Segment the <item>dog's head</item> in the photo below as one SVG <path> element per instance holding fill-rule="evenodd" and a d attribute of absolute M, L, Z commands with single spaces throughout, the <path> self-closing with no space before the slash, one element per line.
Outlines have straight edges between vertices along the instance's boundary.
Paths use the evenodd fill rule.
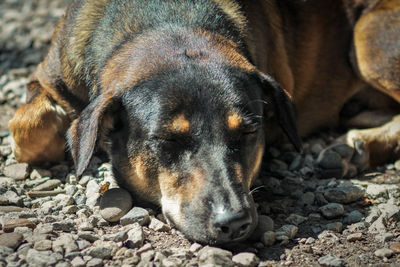
<path fill-rule="evenodd" d="M 175 56 L 180 64 L 168 63 L 168 68 L 150 75 L 138 82 L 128 82 L 120 78 L 127 75 L 113 75 L 121 89 L 117 91 L 107 90 L 92 101 L 72 125 L 69 134 L 69 142 L 76 165 L 78 175 L 83 173 L 88 164 L 98 140 L 104 136 L 108 143 L 115 177 L 135 195 L 161 205 L 163 213 L 169 222 L 180 230 L 190 239 L 205 243 L 223 243 L 242 240 L 249 236 L 257 224 L 257 216 L 250 190 L 251 185 L 259 171 L 264 151 L 265 139 L 265 122 L 274 112 L 276 119 L 296 146 L 300 147 L 292 104 L 287 95 L 272 78 L 253 69 L 244 69 L 232 64 L 217 64 L 213 61 L 201 62 L 208 52 L 194 53 L 183 52 Z M 120 71 L 128 71 L 127 66 Z"/>

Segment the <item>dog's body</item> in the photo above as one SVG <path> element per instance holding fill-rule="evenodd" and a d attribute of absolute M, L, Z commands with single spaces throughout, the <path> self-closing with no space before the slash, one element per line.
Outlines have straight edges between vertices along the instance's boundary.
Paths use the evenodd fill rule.
<path fill-rule="evenodd" d="M 64 155 L 65 142 L 64 136 L 71 123 L 68 138 L 78 175 L 82 174 L 88 164 L 97 142 L 109 152 L 117 180 L 134 194 L 161 205 L 166 217 L 190 238 L 203 242 L 220 243 L 247 238 L 255 226 L 256 214 L 249 191 L 252 182 L 258 173 L 265 145 L 283 130 L 297 149 L 301 147 L 298 134 L 304 136 L 324 127 L 335 127 L 339 122 L 339 115 L 345 103 L 358 93 L 372 86 L 400 102 L 399 30 L 396 26 L 386 30 L 386 24 L 400 25 L 400 0 L 364 1 L 360 0 L 296 1 L 241 1 L 206 0 L 196 1 L 88 0 L 73 2 L 57 26 L 48 56 L 33 75 L 29 84 L 27 104 L 19 109 L 10 124 L 15 142 L 14 154 L 18 160 L 32 163 L 61 160 Z M 398 156 L 400 129 L 398 116 L 380 128 L 352 131 L 346 136 L 349 146 L 360 138 L 370 157 L 370 162 Z M 298 131 L 290 99 L 295 101 L 299 127 Z M 274 79 L 283 85 L 284 91 Z M 386 105 L 387 100 L 378 101 Z"/>

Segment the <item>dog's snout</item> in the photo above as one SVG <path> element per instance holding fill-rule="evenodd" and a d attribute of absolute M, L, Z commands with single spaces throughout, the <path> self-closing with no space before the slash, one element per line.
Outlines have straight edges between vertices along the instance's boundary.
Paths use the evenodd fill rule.
<path fill-rule="evenodd" d="M 244 237 L 248 234 L 252 227 L 253 221 L 252 217 L 248 211 L 233 212 L 226 210 L 222 212 L 218 212 L 214 218 L 213 223 L 215 228 L 218 233 L 218 242 L 225 242 L 238 240 Z"/>

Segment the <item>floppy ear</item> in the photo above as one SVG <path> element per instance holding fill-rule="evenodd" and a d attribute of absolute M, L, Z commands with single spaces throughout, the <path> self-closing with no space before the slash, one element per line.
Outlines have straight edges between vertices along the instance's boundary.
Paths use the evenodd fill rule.
<path fill-rule="evenodd" d="M 85 108 L 77 119 L 74 120 L 69 129 L 67 135 L 68 144 L 75 164 L 76 172 L 77 176 L 80 177 L 87 167 L 91 159 L 98 139 L 103 130 L 104 119 L 105 115 L 112 105 L 115 99 L 110 93 L 106 93 L 100 95 Z"/>
<path fill-rule="evenodd" d="M 302 148 L 301 139 L 298 132 L 296 115 L 294 103 L 288 93 L 281 87 L 279 83 L 270 76 L 260 72 L 257 73 L 267 94 L 271 94 L 273 99 L 275 103 L 275 110 L 278 122 L 285 133 L 298 152 L 302 152 Z"/>

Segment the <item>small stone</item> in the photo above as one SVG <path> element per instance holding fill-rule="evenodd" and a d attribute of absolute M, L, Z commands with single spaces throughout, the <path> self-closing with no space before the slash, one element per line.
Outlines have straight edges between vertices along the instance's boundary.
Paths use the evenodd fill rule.
<path fill-rule="evenodd" d="M 89 181 L 86 187 L 86 193 L 85 191 L 86 201 L 86 205 L 92 208 L 98 205 L 98 201 L 100 200 L 101 194 L 99 193 L 100 187 L 100 185 L 93 179 Z M 109 206 L 108 205 L 105 201 L 104 203 L 108 206 L 105 207 L 113 207 L 111 205 L 115 205 L 114 201 L 113 203 Z M 115 197 L 118 201 L 117 202 L 117 203 L 121 201 L 118 200 L 119 199 L 119 195 L 115 195 Z M 109 191 L 111 191 L 112 190 L 107 190 L 105 194 Z M 109 200 L 112 201 L 112 199 Z M 118 204 L 121 205 L 121 203 Z"/>
<path fill-rule="evenodd" d="M 121 242 L 125 241 L 128 237 L 128 235 L 126 231 L 119 231 L 119 232 L 112 234 L 104 235 L 103 238 L 106 241 Z"/>
<path fill-rule="evenodd" d="M 362 233 L 353 233 L 355 234 L 351 234 L 346 237 L 346 240 L 350 242 L 354 242 L 362 239 Z"/>
<path fill-rule="evenodd" d="M 298 227 L 294 225 L 284 225 L 276 231 L 276 236 L 279 236 L 284 235 L 288 237 L 290 238 L 288 239 L 293 239 L 297 233 L 298 231 Z"/>
<path fill-rule="evenodd" d="M 307 245 L 313 244 L 315 242 L 315 238 L 311 237 L 307 238 L 307 239 L 305 243 Z"/>
<path fill-rule="evenodd" d="M 88 267 L 99 267 L 103 266 L 103 260 L 98 258 L 94 258 L 90 260 L 89 260 L 86 265 Z"/>
<path fill-rule="evenodd" d="M 107 259 L 111 258 L 112 254 L 111 253 L 111 249 L 107 247 L 94 247 L 90 249 L 89 254 L 91 256 L 94 258 Z"/>
<path fill-rule="evenodd" d="M 62 212 L 65 214 L 75 214 L 78 210 L 77 206 L 73 205 L 69 206 L 67 206 L 62 209 Z"/>
<path fill-rule="evenodd" d="M 396 190 L 398 189 L 397 185 L 377 184 L 373 183 L 375 184 L 368 184 L 366 191 L 366 193 L 370 198 L 375 199 L 376 199 L 380 197 L 387 198 L 385 199 L 389 198 L 389 191 Z"/>
<path fill-rule="evenodd" d="M 394 253 L 399 254 L 400 254 L 400 243 L 395 243 L 391 245 L 390 245 L 389 249 L 390 247 L 390 251 L 391 249 Z"/>
<path fill-rule="evenodd" d="M 0 187 L 8 188 L 15 184 L 17 182 L 14 179 L 6 177 L 0 177 Z"/>
<path fill-rule="evenodd" d="M 41 179 L 45 177 L 50 177 L 52 176 L 51 171 L 44 169 L 33 169 L 30 175 L 30 178 L 34 180 L 37 179 Z"/>
<path fill-rule="evenodd" d="M 349 203 L 354 202 L 360 199 L 364 196 L 364 192 L 360 187 L 356 186 L 340 186 L 342 187 L 331 188 L 327 189 L 324 193 L 324 197 L 330 202 L 339 203 Z"/>
<path fill-rule="evenodd" d="M 195 253 L 199 251 L 203 247 L 202 245 L 197 243 L 193 243 L 190 247 L 189 250 L 190 252 Z"/>
<path fill-rule="evenodd" d="M 113 188 L 106 191 L 102 197 L 100 203 L 100 213 L 102 217 L 106 220 L 110 222 L 114 222 L 118 221 L 122 217 L 127 214 L 127 212 L 131 209 L 132 205 L 132 198 L 129 192 L 121 188 Z"/>
<path fill-rule="evenodd" d="M 79 256 L 75 257 L 71 262 L 71 265 L 74 267 L 82 267 L 86 266 L 85 261 Z"/>
<path fill-rule="evenodd" d="M 343 224 L 340 222 L 332 222 L 334 223 L 330 223 L 326 225 L 326 229 L 329 230 L 334 231 L 339 233 L 341 232 L 343 228 Z"/>
<path fill-rule="evenodd" d="M 379 210 L 383 213 L 382 214 L 381 216 L 385 219 L 393 219 L 397 221 L 399 221 L 400 219 L 400 207 L 397 205 L 387 203 L 383 203 L 378 205 Z"/>
<path fill-rule="evenodd" d="M 229 251 L 218 248 L 206 246 L 207 247 L 205 247 L 199 251 L 198 258 L 199 262 L 199 266 L 234 266 L 234 264 L 232 261 L 232 253 Z"/>
<path fill-rule="evenodd" d="M 99 238 L 94 232 L 88 231 L 81 231 L 83 232 L 79 232 L 78 235 L 79 238 L 86 240 L 90 242 L 96 242 L 94 241 L 99 240 Z"/>
<path fill-rule="evenodd" d="M 245 252 L 241 252 L 243 253 L 236 254 L 236 255 L 232 257 L 232 261 L 237 265 L 239 266 L 254 267 L 258 265 L 260 261 L 260 259 L 253 253 Z"/>
<path fill-rule="evenodd" d="M 310 206 L 314 204 L 315 196 L 313 192 L 308 192 L 304 193 L 301 199 L 301 202 L 305 205 L 310 205 Z"/>
<path fill-rule="evenodd" d="M 78 247 L 78 248 L 80 251 L 85 249 L 91 245 L 89 241 L 85 240 L 77 240 L 76 243 Z"/>
<path fill-rule="evenodd" d="M 11 205 L 22 206 L 23 202 L 22 198 L 15 192 L 11 190 L 9 190 L 0 195 L 0 199 L 1 205 Z"/>
<path fill-rule="evenodd" d="M 29 165 L 26 163 L 19 163 L 17 164 L 13 164 L 5 167 L 3 171 L 4 175 L 8 177 L 12 178 L 16 180 L 23 180 L 28 177 L 29 173 Z"/>
<path fill-rule="evenodd" d="M 22 234 L 20 233 L 5 233 L 0 235 L 0 246 L 4 246 L 10 248 L 14 250 L 21 244 L 24 238 Z"/>
<path fill-rule="evenodd" d="M 318 263 L 323 267 L 340 267 L 345 265 L 345 261 L 342 259 L 335 257 L 334 256 L 329 254 L 330 255 L 327 255 L 318 259 Z"/>
<path fill-rule="evenodd" d="M 141 225 L 145 225 L 146 224 L 150 221 L 149 212 L 146 210 L 142 208 L 138 207 L 134 207 L 125 215 L 120 219 L 121 226 L 122 225 L 126 225 L 131 224 L 137 222 Z"/>
<path fill-rule="evenodd" d="M 78 225 L 78 229 L 82 231 L 91 231 L 95 228 L 94 227 L 89 221 L 85 221 L 79 224 Z"/>
<path fill-rule="evenodd" d="M 390 249 L 386 248 L 383 248 L 379 249 L 374 252 L 375 256 L 383 258 L 385 257 L 388 258 L 392 256 L 393 255 L 393 251 Z"/>
<path fill-rule="evenodd" d="M 275 242 L 275 232 L 271 231 L 268 231 L 264 233 L 261 239 L 261 242 L 266 246 L 272 246 Z"/>
<path fill-rule="evenodd" d="M 29 249 L 26 256 L 26 261 L 32 266 L 50 266 L 55 265 L 58 261 L 62 259 L 62 255 L 58 253 L 52 253 L 52 251 L 37 251 L 34 249 Z"/>
<path fill-rule="evenodd" d="M 3 231 L 6 233 L 13 232 L 15 228 L 20 227 L 28 227 L 32 229 L 36 228 L 35 227 L 35 224 L 31 221 L 27 219 L 23 218 L 19 218 L 21 219 L 11 219 L 4 222 L 3 227 Z"/>
<path fill-rule="evenodd" d="M 347 224 L 351 224 L 359 222 L 364 218 L 364 215 L 360 212 L 357 210 L 352 210 L 344 219 L 344 223 Z"/>
<path fill-rule="evenodd" d="M 320 206 L 320 210 L 322 214 L 322 215 L 328 219 L 331 219 L 339 217 L 343 215 L 344 213 L 344 206 L 338 203 L 330 203 L 326 205 L 321 207 Z"/>
<path fill-rule="evenodd" d="M 155 231 L 160 232 L 167 232 L 171 230 L 170 226 L 166 224 L 155 218 L 152 218 L 150 224 L 149 223 L 149 228 Z"/>
<path fill-rule="evenodd" d="M 297 226 L 301 224 L 307 220 L 307 218 L 303 216 L 296 214 L 290 214 L 289 217 L 286 218 L 285 221 L 286 222 L 290 224 L 296 225 Z"/>
<path fill-rule="evenodd" d="M 342 161 L 340 154 L 330 149 L 324 149 L 326 150 L 322 150 L 318 157 L 316 161 L 319 166 L 326 169 L 338 169 L 342 168 L 342 164 L 341 159 Z M 340 177 L 335 177 L 338 178 L 342 178 Z"/>
<path fill-rule="evenodd" d="M 258 224 L 254 232 L 255 236 L 256 234 L 258 238 L 265 232 L 269 231 L 273 231 L 274 227 L 274 222 L 272 218 L 268 216 L 264 215 L 260 215 L 259 217 L 258 215 Z"/>
<path fill-rule="evenodd" d="M 61 222 L 57 222 L 53 223 L 53 228 L 55 231 L 59 231 L 70 232 L 76 230 L 74 223 L 70 221 L 65 221 Z"/>
<path fill-rule="evenodd" d="M 137 223 L 133 224 L 134 227 L 130 230 L 127 232 L 128 237 L 125 243 L 127 247 L 132 248 L 137 248 L 142 246 L 144 241 L 144 234 L 141 226 Z"/>
<path fill-rule="evenodd" d="M 34 246 L 34 250 L 35 249 L 39 251 L 43 251 L 50 250 L 52 249 L 52 241 L 50 240 L 49 240 L 46 239 L 42 240 L 35 242 Z"/>
<path fill-rule="evenodd" d="M 71 234 L 64 234 L 60 236 L 55 240 L 53 241 L 52 246 L 52 250 L 56 252 L 62 253 L 68 253 L 76 251 L 79 249 L 74 239 Z"/>
<path fill-rule="evenodd" d="M 60 185 L 61 185 L 61 181 L 57 179 L 51 179 L 33 188 L 32 191 L 50 191 L 56 188 Z"/>
<path fill-rule="evenodd" d="M 9 156 L 12 152 L 11 146 L 7 145 L 0 145 L 0 156 L 5 157 Z"/>
<path fill-rule="evenodd" d="M 376 236 L 375 237 L 376 240 L 384 242 L 387 242 L 391 240 L 395 237 L 392 233 L 381 233 L 383 234 L 379 234 Z"/>

